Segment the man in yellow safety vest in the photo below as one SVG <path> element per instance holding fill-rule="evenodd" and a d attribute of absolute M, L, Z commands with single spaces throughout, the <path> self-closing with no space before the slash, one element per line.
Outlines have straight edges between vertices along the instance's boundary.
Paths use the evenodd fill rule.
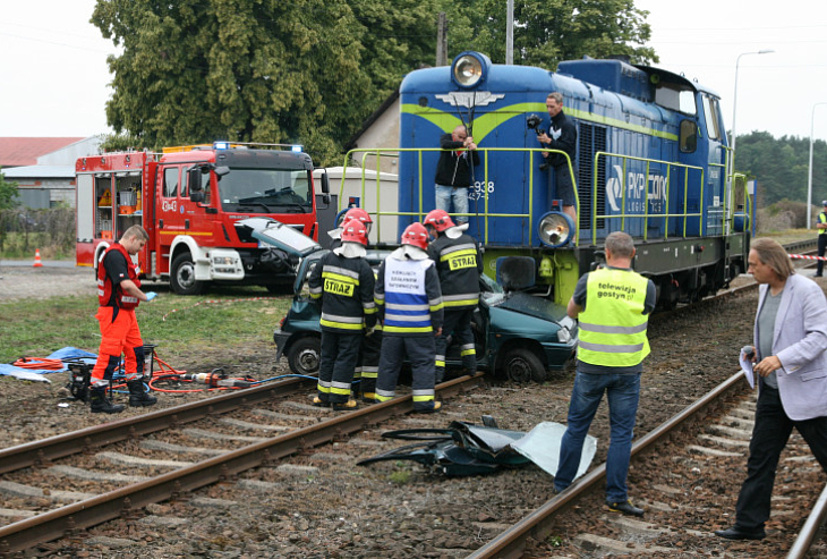
<path fill-rule="evenodd" d="M 624 232 L 614 232 L 607 236 L 605 243 L 606 265 L 580 278 L 567 310 L 569 317 L 579 318 L 579 334 L 577 371 L 568 414 L 567 428 L 561 442 L 560 459 L 554 482 L 554 492 L 562 492 L 573 482 L 579 468 L 584 441 L 604 393 L 608 400 L 611 426 L 610 443 L 606 463 L 606 502 L 611 511 L 642 517 L 644 510 L 632 505 L 628 499 L 626 478 L 628 473 L 632 439 L 639 399 L 642 362 L 650 352 L 647 336 L 648 315 L 655 309 L 656 291 L 653 282 L 632 270 L 635 249 L 633 239 Z"/>

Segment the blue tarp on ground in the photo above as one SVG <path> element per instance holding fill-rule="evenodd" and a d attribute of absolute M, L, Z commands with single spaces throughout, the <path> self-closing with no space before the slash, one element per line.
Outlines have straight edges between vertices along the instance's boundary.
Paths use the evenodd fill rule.
<path fill-rule="evenodd" d="M 12 376 L 19 379 L 26 380 L 46 382 L 51 382 L 42 376 L 49 373 L 65 372 L 69 368 L 64 364 L 63 368 L 59 370 L 33 369 L 26 369 L 7 364 L 0 364 L 0 375 Z M 70 361 L 81 360 L 86 363 L 93 364 L 97 358 L 96 354 L 83 350 L 72 347 L 66 347 L 56 351 L 47 357 L 47 359 L 59 359 L 65 362 Z"/>

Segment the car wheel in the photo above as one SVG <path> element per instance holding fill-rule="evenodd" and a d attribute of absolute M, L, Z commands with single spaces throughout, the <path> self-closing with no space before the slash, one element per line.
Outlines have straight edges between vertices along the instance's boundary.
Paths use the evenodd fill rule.
<path fill-rule="evenodd" d="M 195 265 L 189 252 L 180 254 L 174 258 L 170 272 L 170 282 L 172 290 L 179 295 L 197 295 L 203 292 L 205 282 L 196 280 L 195 271 Z"/>
<path fill-rule="evenodd" d="M 320 338 L 313 336 L 306 336 L 293 343 L 287 353 L 287 357 L 289 368 L 294 374 L 307 375 L 313 375 L 318 373 L 320 361 Z"/>
<path fill-rule="evenodd" d="M 522 384 L 532 382 L 541 382 L 546 380 L 546 371 L 540 358 L 531 350 L 527 348 L 513 348 L 507 352 L 502 361 L 502 367 L 508 379 L 514 382 Z"/>

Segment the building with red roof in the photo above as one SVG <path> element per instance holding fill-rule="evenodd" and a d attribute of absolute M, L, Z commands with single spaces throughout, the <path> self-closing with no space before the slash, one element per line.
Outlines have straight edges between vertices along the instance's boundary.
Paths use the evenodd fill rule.
<path fill-rule="evenodd" d="M 33 209 L 44 209 L 63 203 L 74 207 L 76 194 L 75 169 L 75 161 L 80 157 L 97 154 L 100 140 L 97 136 L 87 138 L 73 137 L 0 137 L 0 171 L 7 181 L 17 183 L 20 201 L 23 206 Z"/>

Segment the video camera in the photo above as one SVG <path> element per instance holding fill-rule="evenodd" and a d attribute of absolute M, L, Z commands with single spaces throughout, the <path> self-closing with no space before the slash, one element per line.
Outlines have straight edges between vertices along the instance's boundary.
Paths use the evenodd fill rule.
<path fill-rule="evenodd" d="M 526 123 L 528 128 L 534 130 L 537 135 L 539 136 L 546 133 L 545 129 L 538 127 L 542 122 L 541 118 L 537 114 L 532 114 L 527 117 Z"/>

